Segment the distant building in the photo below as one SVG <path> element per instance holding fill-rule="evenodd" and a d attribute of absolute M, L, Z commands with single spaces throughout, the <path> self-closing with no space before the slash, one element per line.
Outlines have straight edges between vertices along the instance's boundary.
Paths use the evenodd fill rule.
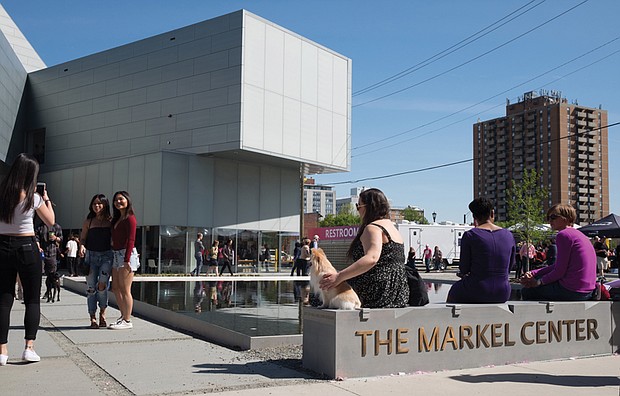
<path fill-rule="evenodd" d="M 304 204 L 303 202 L 304 213 L 319 213 L 322 218 L 330 214 L 335 215 L 336 213 L 335 196 L 335 192 L 331 186 L 328 186 L 315 184 L 315 180 L 311 178 L 307 178 L 304 183 Z"/>
<path fill-rule="evenodd" d="M 545 203 L 545 209 L 556 203 L 569 203 L 575 207 L 578 214 L 577 223 L 589 223 L 609 214 L 608 131 L 608 116 L 606 110 L 570 103 L 557 92 L 527 92 L 516 104 L 507 103 L 505 117 L 479 122 L 473 125 L 474 183 L 474 197 L 485 196 L 496 202 L 496 220 L 507 220 L 506 188 L 511 187 L 511 181 L 520 182 L 524 169 L 535 169 L 543 174 L 539 185 L 549 190 L 549 198 Z"/>
<path fill-rule="evenodd" d="M 355 204 L 358 203 L 359 198 L 359 194 L 364 190 L 364 187 L 356 187 L 350 189 L 350 195 L 347 197 L 337 198 L 336 203 L 336 213 L 340 213 L 345 210 L 351 211 L 352 213 L 356 213 Z"/>
<path fill-rule="evenodd" d="M 405 219 L 404 215 L 404 211 L 407 209 L 411 209 L 415 212 L 417 212 L 423 219 L 424 217 L 424 209 L 422 209 L 416 206 L 408 206 L 405 208 L 399 208 L 391 207 L 390 214 L 390 219 L 394 222 L 398 223 L 402 223 Z"/>

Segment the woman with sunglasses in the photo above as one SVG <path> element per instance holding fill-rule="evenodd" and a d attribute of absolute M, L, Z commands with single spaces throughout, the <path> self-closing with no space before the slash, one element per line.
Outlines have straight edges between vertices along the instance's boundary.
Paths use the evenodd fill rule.
<path fill-rule="evenodd" d="M 596 286 L 596 255 L 592 244 L 585 234 L 572 227 L 576 218 L 576 211 L 572 206 L 565 204 L 556 204 L 548 210 L 547 217 L 552 229 L 558 232 L 556 236 L 557 255 L 555 264 L 525 273 L 521 279 L 523 300 L 574 301 L 589 300 Z"/>
<path fill-rule="evenodd" d="M 325 275 L 320 284 L 322 289 L 330 289 L 346 280 L 359 296 L 363 307 L 374 308 L 396 308 L 408 306 L 409 290 L 405 272 L 405 257 L 403 240 L 401 234 L 395 227 L 389 217 L 390 207 L 386 196 L 379 190 L 374 188 L 363 191 L 359 197 L 359 202 L 356 206 L 362 221 L 357 235 L 351 244 L 347 256 L 354 263 L 337 273 Z"/>

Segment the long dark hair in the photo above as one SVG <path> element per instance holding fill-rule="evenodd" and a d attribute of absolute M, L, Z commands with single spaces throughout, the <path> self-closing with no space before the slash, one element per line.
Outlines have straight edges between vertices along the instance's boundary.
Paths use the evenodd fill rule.
<path fill-rule="evenodd" d="M 0 212 L 0 221 L 10 224 L 13 220 L 15 208 L 19 205 L 22 191 L 24 191 L 26 196 L 24 201 L 23 212 L 24 213 L 31 209 L 34 204 L 34 197 L 39 169 L 39 165 L 36 159 L 25 153 L 19 154 L 11 167 L 9 172 L 0 185 L 0 195 L 1 199 Z"/>
<path fill-rule="evenodd" d="M 87 215 L 87 219 L 91 219 L 96 217 L 97 213 L 92 208 L 95 201 L 98 200 L 102 203 L 103 207 L 102 211 L 102 215 L 105 220 L 111 220 L 112 217 L 110 213 L 110 208 L 109 201 L 104 194 L 95 194 L 92 198 L 90 202 L 89 209 L 89 214 Z"/>
<path fill-rule="evenodd" d="M 377 220 L 389 218 L 390 208 L 388 200 L 382 191 L 376 188 L 372 188 L 360 192 L 358 205 L 364 205 L 365 211 L 358 232 L 347 253 L 347 258 L 352 258 L 353 248 L 358 244 L 362 234 L 367 225 Z"/>
<path fill-rule="evenodd" d="M 113 196 L 113 203 L 115 200 L 116 196 L 120 194 L 126 198 L 127 202 L 127 208 L 123 217 L 121 217 L 121 211 L 117 209 L 115 205 L 113 207 L 113 213 L 112 224 L 115 225 L 118 221 L 126 219 L 129 216 L 134 214 L 131 198 L 128 192 L 124 191 L 116 191 Z"/>

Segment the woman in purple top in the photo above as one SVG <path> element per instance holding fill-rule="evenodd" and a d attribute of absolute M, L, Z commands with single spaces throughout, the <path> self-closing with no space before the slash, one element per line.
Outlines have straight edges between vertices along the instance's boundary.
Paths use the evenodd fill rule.
<path fill-rule="evenodd" d="M 461 242 L 460 262 L 458 275 L 463 278 L 452 286 L 448 294 L 447 302 L 458 303 L 504 303 L 509 299 L 511 292 L 509 281 L 509 269 L 514 262 L 516 249 L 514 238 L 511 232 L 494 224 L 494 212 L 492 202 L 485 198 L 476 198 L 469 204 L 469 208 L 473 215 L 475 227 L 464 233 Z"/>
<path fill-rule="evenodd" d="M 590 240 L 582 233 L 572 227 L 576 217 L 576 211 L 572 206 L 565 204 L 556 204 L 548 210 L 547 217 L 553 230 L 559 231 L 556 237 L 557 255 L 555 264 L 536 270 L 528 272 L 521 278 L 523 300 L 582 301 L 589 299 L 596 285 L 596 254 Z"/>

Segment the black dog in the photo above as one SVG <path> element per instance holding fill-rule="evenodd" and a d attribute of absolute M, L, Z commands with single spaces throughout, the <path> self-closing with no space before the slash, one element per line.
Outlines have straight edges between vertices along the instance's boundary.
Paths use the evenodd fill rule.
<path fill-rule="evenodd" d="M 60 301 L 60 275 L 57 271 L 52 273 L 48 273 L 45 283 L 47 289 L 42 299 L 47 299 L 48 304 L 50 302 Z"/>

